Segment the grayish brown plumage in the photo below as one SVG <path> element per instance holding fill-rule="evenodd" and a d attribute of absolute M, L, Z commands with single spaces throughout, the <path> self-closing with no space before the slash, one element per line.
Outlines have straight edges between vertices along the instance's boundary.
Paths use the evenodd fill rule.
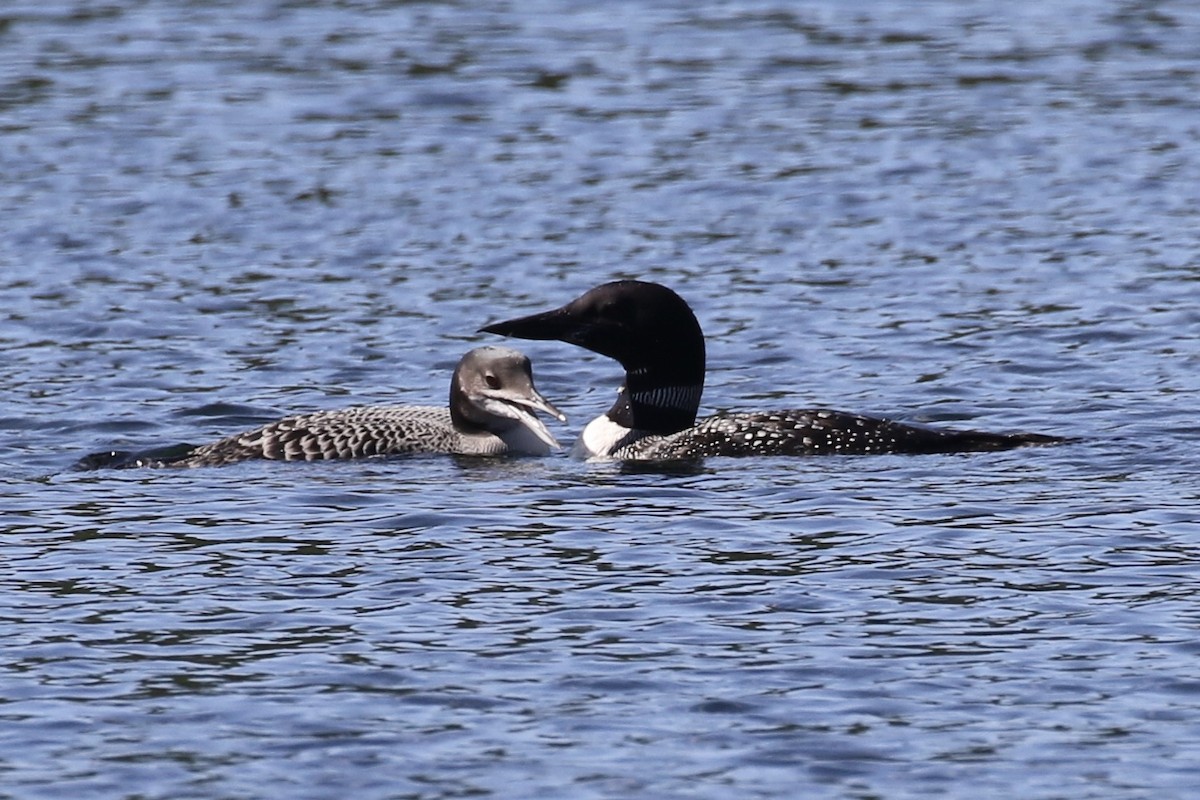
<path fill-rule="evenodd" d="M 254 459 L 305 461 L 423 453 L 440 453 L 489 456 L 509 454 L 544 455 L 560 445 L 534 412 L 542 411 L 565 422 L 565 417 L 535 389 L 529 359 L 517 350 L 490 346 L 470 350 L 459 362 L 451 378 L 449 407 L 393 405 L 365 406 L 293 416 L 195 448 L 180 457 L 166 459 L 138 458 L 116 453 L 94 455 L 80 463 L 85 466 L 115 466 L 182 467 L 214 466 Z"/>

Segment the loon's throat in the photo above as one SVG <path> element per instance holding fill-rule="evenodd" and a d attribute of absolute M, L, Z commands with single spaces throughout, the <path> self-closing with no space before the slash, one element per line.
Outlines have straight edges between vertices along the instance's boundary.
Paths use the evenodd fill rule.
<path fill-rule="evenodd" d="M 607 414 L 610 419 L 627 428 L 654 434 L 667 435 L 689 428 L 695 423 L 703 388 L 702 384 L 662 386 L 651 386 L 639 385 L 632 375 L 628 375 L 626 384 L 621 390 L 616 401 Z"/>

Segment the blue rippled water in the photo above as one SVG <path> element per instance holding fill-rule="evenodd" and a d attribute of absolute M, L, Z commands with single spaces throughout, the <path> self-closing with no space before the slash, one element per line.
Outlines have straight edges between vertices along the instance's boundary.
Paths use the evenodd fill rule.
<path fill-rule="evenodd" d="M 1200 781 L 1198 366 L 1200 9 L 1188 2 L 606 3 L 14 2 L 0 9 L 0 547 L 0 797 L 252 798 L 1188 797 Z M 596 283 L 620 276 L 664 281 L 690 300 L 709 335 L 708 409 L 825 406 L 943 424 L 1078 436 L 1068 446 L 952 456 L 713 460 L 689 467 L 437 457 L 305 465 L 251 463 L 185 471 L 71 471 L 84 453 L 205 441 L 287 413 L 370 402 L 440 402 L 453 366 L 487 322 L 558 305 Z M 572 417 L 553 429 L 565 443 L 610 402 L 621 374 L 612 362 L 556 342 L 526 342 L 541 390 Z"/>

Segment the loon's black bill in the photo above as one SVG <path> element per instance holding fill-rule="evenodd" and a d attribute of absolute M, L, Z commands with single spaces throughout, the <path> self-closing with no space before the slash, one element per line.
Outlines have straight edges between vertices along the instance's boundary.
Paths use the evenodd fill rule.
<path fill-rule="evenodd" d="M 530 340 L 553 340 L 568 341 L 568 336 L 576 325 L 564 308 L 554 310 L 490 324 L 478 330 L 482 332 Z"/>

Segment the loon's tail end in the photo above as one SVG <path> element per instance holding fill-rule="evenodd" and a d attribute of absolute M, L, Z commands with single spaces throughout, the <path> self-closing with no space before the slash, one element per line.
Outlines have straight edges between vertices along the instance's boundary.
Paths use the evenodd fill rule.
<path fill-rule="evenodd" d="M 951 441 L 946 442 L 952 450 L 965 451 L 1000 451 L 1033 446 L 1049 446 L 1065 444 L 1078 441 L 1076 438 L 1028 432 L 1006 433 L 994 433 L 979 431 L 957 431 L 950 434 Z"/>
<path fill-rule="evenodd" d="M 1019 446 L 1038 446 L 1064 444 L 1078 441 L 1078 438 L 1053 435 L 1023 432 L 1008 435 Z"/>

